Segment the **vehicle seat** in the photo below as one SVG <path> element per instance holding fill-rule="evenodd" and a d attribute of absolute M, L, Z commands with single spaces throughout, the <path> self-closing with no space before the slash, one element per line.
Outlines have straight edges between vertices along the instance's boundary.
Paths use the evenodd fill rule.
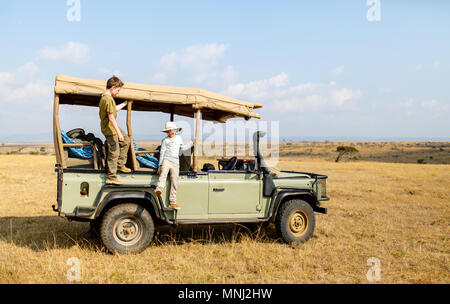
<path fill-rule="evenodd" d="M 207 172 L 211 170 L 215 170 L 215 166 L 214 165 L 209 163 L 205 163 L 203 166 L 202 170 L 203 172 Z"/>
<path fill-rule="evenodd" d="M 223 164 L 223 170 L 234 170 L 236 166 L 238 160 L 236 156 L 232 157 L 224 166 Z"/>

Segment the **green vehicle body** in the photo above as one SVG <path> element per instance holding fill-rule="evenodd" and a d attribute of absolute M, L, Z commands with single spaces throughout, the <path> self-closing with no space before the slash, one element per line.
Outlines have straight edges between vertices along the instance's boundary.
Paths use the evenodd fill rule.
<path fill-rule="evenodd" d="M 115 204 L 123 202 L 137 202 L 150 210 L 151 214 L 162 222 L 173 225 L 203 222 L 207 223 L 222 222 L 256 222 L 273 220 L 279 200 L 297 197 L 308 201 L 316 212 L 326 213 L 326 208 L 320 207 L 320 201 L 329 200 L 322 192 L 322 185 L 327 177 L 310 173 L 290 172 L 282 172 L 281 177 L 271 173 L 274 184 L 277 189 L 273 195 L 267 197 L 263 195 L 263 178 L 262 174 L 240 171 L 180 172 L 177 194 L 177 202 L 182 209 L 175 213 L 173 209 L 167 208 L 169 180 L 164 190 L 161 203 L 155 193 L 155 188 L 158 178 L 157 173 L 141 172 L 136 172 L 128 174 L 119 174 L 120 179 L 125 185 L 105 185 L 106 173 L 91 170 L 75 169 L 58 169 L 58 213 L 72 220 L 89 221 L 98 219 L 106 209 Z"/>
<path fill-rule="evenodd" d="M 52 207 L 60 215 L 76 221 L 95 221 L 101 219 L 106 211 L 117 204 L 126 203 L 139 204 L 149 211 L 157 224 L 179 225 L 184 224 L 246 223 L 271 222 L 275 221 L 279 208 L 286 200 L 300 199 L 308 203 L 315 212 L 327 214 L 327 209 L 321 206 L 321 201 L 330 200 L 326 195 L 326 182 L 327 176 L 310 173 L 287 171 L 283 171 L 279 174 L 271 173 L 266 166 L 259 151 L 259 136 L 255 132 L 254 141 L 256 154 L 255 159 L 256 166 L 254 170 L 212 170 L 205 172 L 180 172 L 177 193 L 177 202 L 182 209 L 177 211 L 167 206 L 170 184 L 169 179 L 160 198 L 154 193 L 158 179 L 156 172 L 138 171 L 127 174 L 119 174 L 119 179 L 125 183 L 121 185 L 105 185 L 106 171 L 78 168 L 56 169 L 58 176 L 57 206 Z"/>

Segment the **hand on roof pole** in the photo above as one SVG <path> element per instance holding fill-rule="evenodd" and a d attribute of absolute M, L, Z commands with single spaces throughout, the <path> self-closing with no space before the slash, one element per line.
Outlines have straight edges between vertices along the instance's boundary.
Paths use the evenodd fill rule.
<path fill-rule="evenodd" d="M 131 105 L 133 104 L 133 100 L 127 100 L 127 103 Z"/>
<path fill-rule="evenodd" d="M 127 105 L 127 102 L 124 102 L 118 105 L 116 105 L 116 111 L 119 111 Z"/>

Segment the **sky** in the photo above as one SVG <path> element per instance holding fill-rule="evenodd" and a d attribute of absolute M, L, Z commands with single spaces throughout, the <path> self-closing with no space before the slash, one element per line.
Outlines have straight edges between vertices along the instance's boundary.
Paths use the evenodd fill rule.
<path fill-rule="evenodd" d="M 104 80 L 115 74 L 124 81 L 200 88 L 244 100 L 263 104 L 263 108 L 256 110 L 262 122 L 279 123 L 279 138 L 313 137 L 324 138 L 407 138 L 450 139 L 450 65 L 450 1 L 351 0 L 347 1 L 199 1 L 109 1 L 97 0 L 1 1 L 0 22 L 0 142 L 31 141 L 52 141 L 52 110 L 54 81 L 57 74 Z M 100 136 L 98 112 L 96 108 L 61 106 L 61 126 L 65 131 L 79 126 Z M 170 116 L 162 113 L 133 113 L 133 134 L 141 140 L 157 136 Z M 125 111 L 120 111 L 118 121 L 125 128 Z M 192 120 L 176 116 L 176 122 L 192 124 Z"/>

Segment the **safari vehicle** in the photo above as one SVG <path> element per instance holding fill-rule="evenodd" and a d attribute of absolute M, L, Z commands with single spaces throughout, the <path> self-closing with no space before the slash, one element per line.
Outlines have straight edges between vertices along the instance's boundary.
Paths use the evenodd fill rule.
<path fill-rule="evenodd" d="M 321 206 L 321 201 L 329 200 L 326 194 L 326 175 L 288 171 L 273 172 L 265 163 L 259 145 L 263 132 L 255 132 L 253 138 L 254 158 L 245 160 L 235 157 L 218 160 L 218 167 L 211 163 L 199 170 L 198 160 L 200 143 L 199 132 L 201 119 L 225 123 L 230 118 L 237 117 L 248 119 L 260 117 L 253 111 L 263 105 L 246 102 L 212 93 L 204 90 L 196 89 L 126 83 L 116 98 L 117 103 L 127 100 L 135 101 L 127 109 L 127 124 L 128 134 L 132 142 L 131 111 L 148 111 L 168 113 L 172 122 L 175 115 L 194 117 L 196 125 L 193 156 L 189 156 L 186 168 L 181 168 L 177 193 L 177 202 L 182 210 L 168 209 L 168 185 L 164 190 L 161 197 L 156 196 L 155 187 L 158 177 L 155 169 L 142 167 L 136 159 L 140 155 L 157 151 L 139 151 L 131 144 L 128 160 L 133 172 L 118 175 L 125 185 L 105 185 L 106 170 L 95 145 L 89 142 L 66 143 L 63 139 L 58 112 L 61 104 L 96 107 L 105 88 L 106 82 L 58 75 L 55 84 L 54 111 L 54 141 L 56 156 L 57 190 L 57 204 L 52 207 L 58 215 L 74 221 L 89 221 L 97 232 L 108 251 L 120 253 L 137 253 L 145 249 L 151 242 L 157 229 L 162 225 L 214 224 L 235 223 L 274 223 L 281 238 L 287 242 L 305 242 L 313 235 L 315 224 L 315 212 L 327 214 L 327 209 Z M 86 159 L 85 163 L 75 162 L 68 156 L 67 150 L 90 145 L 94 152 L 91 159 Z"/>

